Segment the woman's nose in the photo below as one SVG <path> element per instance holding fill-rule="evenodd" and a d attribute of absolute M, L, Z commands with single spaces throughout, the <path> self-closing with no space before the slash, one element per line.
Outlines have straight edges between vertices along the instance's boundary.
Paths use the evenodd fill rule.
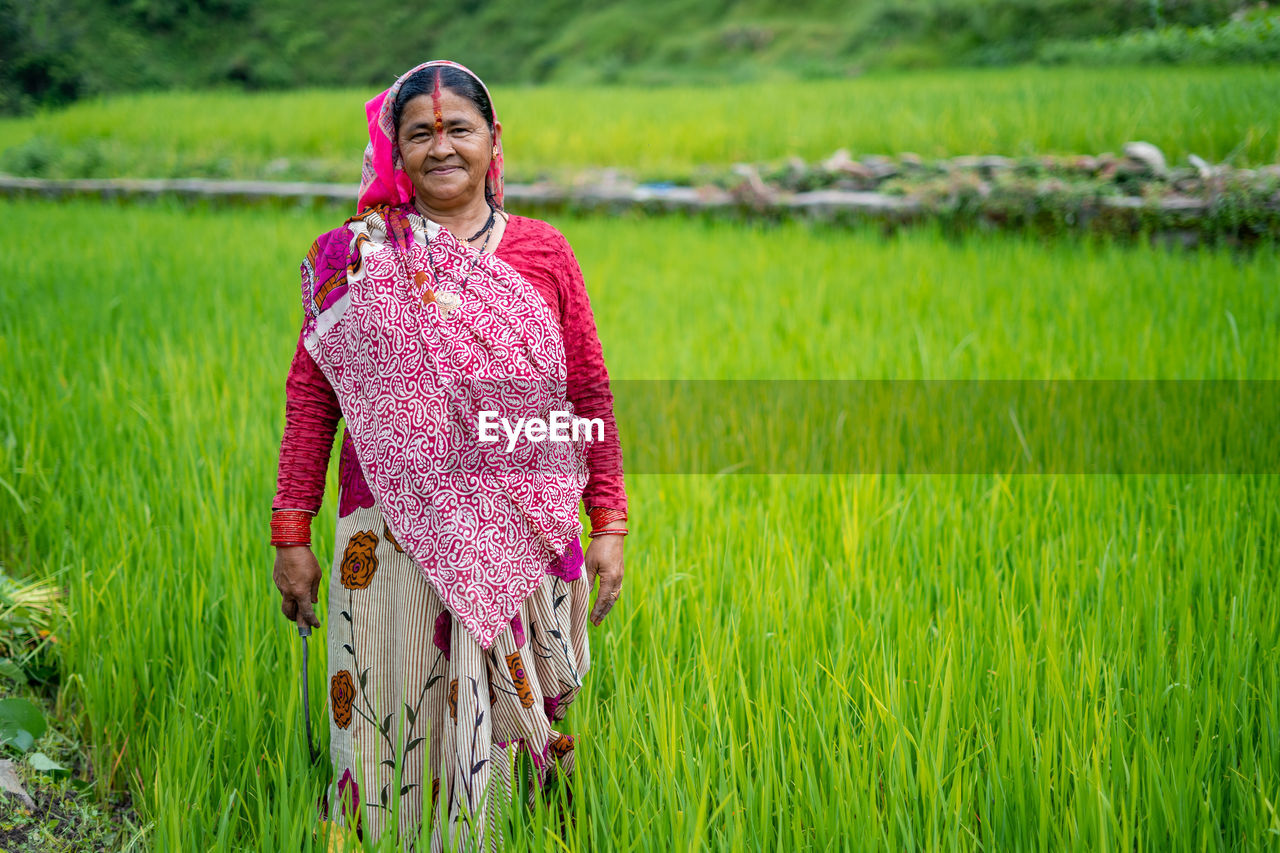
<path fill-rule="evenodd" d="M 433 135 L 431 146 L 431 150 L 434 156 L 441 157 L 453 153 L 454 149 L 452 141 L 447 133 L 441 132 Z"/>

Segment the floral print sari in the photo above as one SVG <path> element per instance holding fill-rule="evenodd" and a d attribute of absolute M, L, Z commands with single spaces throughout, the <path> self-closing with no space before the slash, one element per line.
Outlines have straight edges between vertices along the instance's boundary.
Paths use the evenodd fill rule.
<path fill-rule="evenodd" d="M 501 849 L 505 811 L 513 802 L 513 778 L 520 753 L 532 763 L 526 801 L 532 805 L 540 788 L 573 771 L 574 737 L 555 728 L 580 690 L 590 662 L 586 629 L 589 594 L 580 545 L 548 567 L 546 577 L 487 651 L 454 620 L 433 588 L 388 531 L 379 505 L 366 495 L 353 498 L 344 488 L 328 597 L 328 649 L 330 753 L 335 773 L 323 806 L 331 821 L 374 839 L 394 825 L 404 849 L 414 849 L 421 828 L 432 823 L 430 849 Z M 356 464 L 344 456 L 341 467 Z"/>

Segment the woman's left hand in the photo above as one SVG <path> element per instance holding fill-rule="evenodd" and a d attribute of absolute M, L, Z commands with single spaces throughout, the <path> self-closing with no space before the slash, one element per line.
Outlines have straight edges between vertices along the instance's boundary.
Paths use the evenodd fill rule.
<path fill-rule="evenodd" d="M 603 535 L 592 538 L 585 553 L 586 576 L 589 590 L 595 583 L 595 578 L 599 576 L 599 587 L 595 604 L 589 617 L 593 625 L 598 625 L 609 612 L 620 595 L 624 571 L 623 560 L 623 543 L 624 535 Z"/>

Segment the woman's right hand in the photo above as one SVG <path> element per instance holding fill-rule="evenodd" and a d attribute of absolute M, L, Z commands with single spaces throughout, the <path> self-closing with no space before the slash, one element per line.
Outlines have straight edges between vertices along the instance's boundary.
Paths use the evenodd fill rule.
<path fill-rule="evenodd" d="M 318 562 L 309 546 L 278 546 L 276 556 L 273 578 L 283 597 L 281 609 L 286 618 L 296 622 L 300 626 L 319 627 L 320 623 L 312 607 L 318 600 L 318 590 L 322 572 Z"/>

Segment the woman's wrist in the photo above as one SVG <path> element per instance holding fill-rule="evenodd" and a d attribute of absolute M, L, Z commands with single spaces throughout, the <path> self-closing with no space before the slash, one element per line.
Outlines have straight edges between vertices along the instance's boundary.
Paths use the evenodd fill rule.
<path fill-rule="evenodd" d="M 627 515 L 626 510 L 602 507 L 589 507 L 588 516 L 591 522 L 591 530 L 587 535 L 591 538 L 603 535 L 625 535 L 629 532 L 626 525 Z"/>
<path fill-rule="evenodd" d="M 306 511 L 294 510 L 274 510 L 271 519 L 271 537 L 270 544 L 277 547 L 310 546 L 311 542 L 310 529 L 312 515 Z"/>

